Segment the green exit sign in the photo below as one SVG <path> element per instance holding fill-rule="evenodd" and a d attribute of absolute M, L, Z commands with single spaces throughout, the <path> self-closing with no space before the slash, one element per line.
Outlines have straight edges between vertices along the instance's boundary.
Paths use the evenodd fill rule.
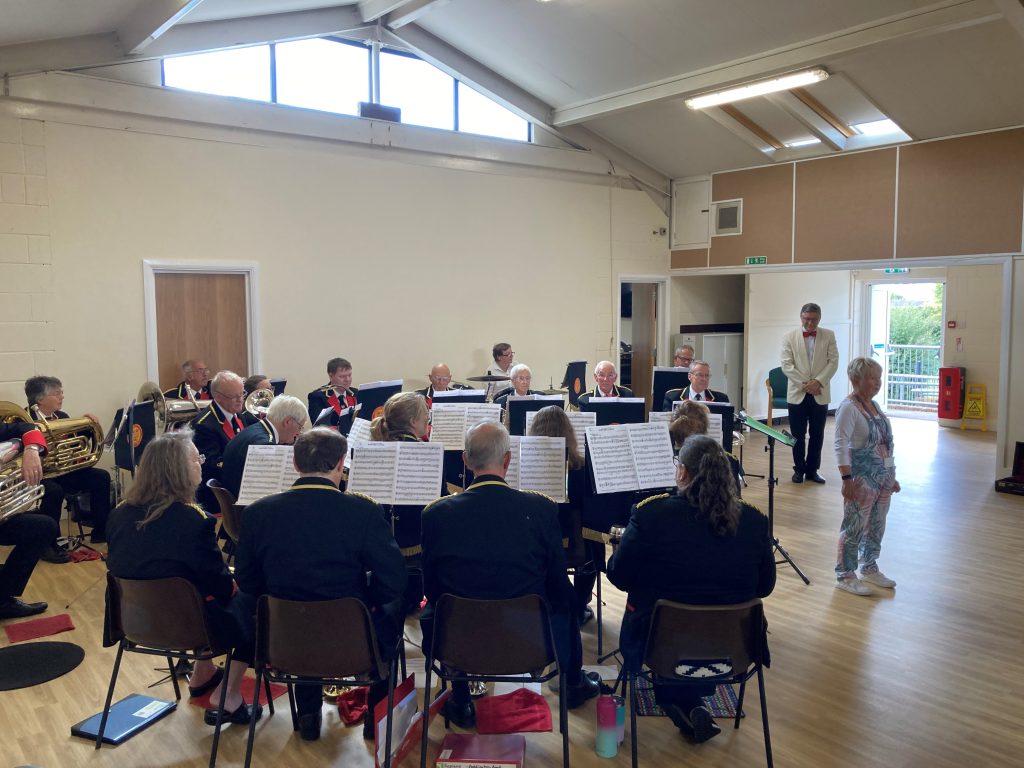
<path fill-rule="evenodd" d="M 886 268 L 884 271 L 885 274 L 905 274 L 910 272 L 910 268 Z"/>
<path fill-rule="evenodd" d="M 745 257 L 745 265 L 758 265 L 767 264 L 767 256 L 754 256 L 750 257 Z"/>

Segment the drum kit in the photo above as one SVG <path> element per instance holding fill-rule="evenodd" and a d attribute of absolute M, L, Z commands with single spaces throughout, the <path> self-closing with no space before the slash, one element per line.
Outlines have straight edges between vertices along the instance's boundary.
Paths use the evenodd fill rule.
<path fill-rule="evenodd" d="M 499 375 L 488 374 L 484 375 L 466 377 L 467 381 L 488 383 L 510 381 L 509 377 L 505 375 Z M 567 394 L 567 389 L 554 388 L 552 383 L 547 389 L 541 391 L 541 393 L 546 395 Z"/>

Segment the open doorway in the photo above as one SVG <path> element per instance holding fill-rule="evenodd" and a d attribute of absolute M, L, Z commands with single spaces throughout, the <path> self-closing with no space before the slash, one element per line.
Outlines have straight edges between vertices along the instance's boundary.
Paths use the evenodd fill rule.
<path fill-rule="evenodd" d="M 885 282 L 870 284 L 868 297 L 869 341 L 870 354 L 883 366 L 883 384 L 878 399 L 883 409 L 894 415 L 936 419 L 938 395 L 938 373 L 942 358 L 943 323 L 945 300 L 945 286 L 943 282 L 924 282 L 902 283 Z"/>
<path fill-rule="evenodd" d="M 651 406 L 653 368 L 657 363 L 660 349 L 664 348 L 664 333 L 661 320 L 667 281 L 663 279 L 647 279 L 622 276 L 620 280 L 619 325 L 618 331 L 619 345 L 619 383 L 631 389 L 636 397 L 645 398 L 648 410 Z"/>

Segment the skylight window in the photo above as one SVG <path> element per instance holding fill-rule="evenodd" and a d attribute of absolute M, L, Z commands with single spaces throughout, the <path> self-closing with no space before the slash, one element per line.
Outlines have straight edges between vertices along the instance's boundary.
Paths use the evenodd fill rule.
<path fill-rule="evenodd" d="M 859 133 L 866 136 L 881 136 L 895 134 L 906 135 L 898 125 L 890 119 L 886 118 L 884 119 L 857 124 L 852 126 Z"/>
<path fill-rule="evenodd" d="M 822 143 L 819 138 L 805 138 L 785 143 L 785 146 L 789 148 L 799 148 Z"/>

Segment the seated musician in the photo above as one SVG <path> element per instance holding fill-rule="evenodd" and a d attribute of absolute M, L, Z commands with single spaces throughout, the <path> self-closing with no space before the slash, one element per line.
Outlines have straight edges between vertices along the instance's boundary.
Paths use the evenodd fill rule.
<path fill-rule="evenodd" d="M 111 513 L 109 551 L 107 562 L 110 573 L 117 577 L 131 579 L 185 578 L 193 584 L 204 599 L 204 611 L 215 640 L 222 647 L 235 649 L 225 682 L 222 669 L 207 661 L 197 661 L 189 683 L 189 694 L 194 698 L 212 690 L 210 702 L 219 702 L 222 686 L 228 686 L 222 722 L 244 724 L 263 713 L 259 703 L 247 705 L 242 698 L 241 685 L 245 671 L 254 659 L 254 603 L 251 596 L 240 594 L 216 543 L 214 518 L 208 515 L 192 500 L 201 478 L 202 457 L 194 444 L 189 429 L 156 436 L 146 447 L 139 464 L 135 480 L 122 503 Z M 216 723 L 216 709 L 205 712 L 204 720 L 209 726 Z"/>
<path fill-rule="evenodd" d="M 438 363 L 432 367 L 428 377 L 430 384 L 425 388 L 418 391 L 426 400 L 429 409 L 434 392 L 445 392 L 450 390 L 465 389 L 465 385 L 452 383 L 452 377 L 450 367 L 444 363 Z"/>
<path fill-rule="evenodd" d="M 532 381 L 532 373 L 529 367 L 524 364 L 518 364 L 511 367 L 509 372 L 511 387 L 495 397 L 494 402 L 500 404 L 503 408 L 507 407 L 508 398 L 512 396 L 524 396 L 529 395 L 542 394 L 541 392 L 530 389 L 530 385 Z"/>
<path fill-rule="evenodd" d="M 328 361 L 327 365 L 328 383 L 307 394 L 309 415 L 311 423 L 315 424 L 317 419 L 324 410 L 330 407 L 336 416 L 332 419 L 331 426 L 338 426 L 338 417 L 345 408 L 356 406 L 357 401 L 356 397 L 358 389 L 351 386 L 353 378 L 353 371 L 351 363 L 344 358 L 336 357 Z"/>
<path fill-rule="evenodd" d="M 510 344 L 505 342 L 499 342 L 492 346 L 493 363 L 485 372 L 489 376 L 510 376 L 509 372 L 513 364 L 514 352 Z M 510 386 L 504 380 L 488 382 L 486 396 L 488 401 L 492 401 L 494 397 Z"/>
<path fill-rule="evenodd" d="M 658 599 L 701 605 L 739 603 L 772 593 L 776 576 L 768 519 L 753 507 L 737 498 L 728 460 L 721 446 L 708 436 L 690 436 L 677 455 L 676 492 L 651 497 L 634 506 L 629 523 L 608 564 L 608 579 L 629 594 L 620 632 L 620 647 L 626 664 L 636 668 L 641 663 L 654 605 Z M 721 732 L 700 698 L 714 693 L 714 684 L 705 687 L 655 686 L 655 698 L 684 735 L 699 744 Z"/>
<path fill-rule="evenodd" d="M 272 399 L 265 418 L 249 425 L 228 442 L 223 453 L 223 465 L 220 480 L 222 484 L 233 496 L 238 497 L 248 451 L 250 445 L 292 445 L 306 423 L 307 415 L 306 406 L 296 396 L 282 395 Z"/>
<path fill-rule="evenodd" d="M 534 593 L 546 599 L 550 607 L 557 654 L 568 675 L 567 706 L 574 709 L 599 692 L 597 675 L 582 673 L 582 648 L 562 546 L 556 503 L 541 494 L 516 490 L 508 486 L 504 479 L 511 457 L 508 432 L 498 422 L 486 421 L 470 428 L 466 431 L 464 460 L 476 479 L 464 492 L 432 502 L 423 511 L 423 577 L 428 604 L 420 618 L 425 652 L 429 650 L 433 629 L 433 606 L 443 593 L 481 600 L 506 599 Z M 445 704 L 446 716 L 464 729 L 475 726 L 475 712 L 467 683 L 452 682 L 453 696 Z"/>
<path fill-rule="evenodd" d="M 419 392 L 406 392 L 393 394 L 385 404 L 382 415 L 373 420 L 371 427 L 371 440 L 385 442 L 418 442 L 424 440 L 427 434 L 429 422 L 429 412 L 424 398 Z M 423 588 L 421 572 L 421 525 L 422 505 L 386 505 L 392 525 L 395 538 L 405 560 L 409 576 L 404 598 L 404 607 L 406 616 L 418 611 L 423 597 Z"/>
<path fill-rule="evenodd" d="M 695 355 L 694 347 L 688 344 L 683 344 L 675 350 L 672 366 L 677 367 L 683 367 L 688 369 L 692 365 Z"/>
<path fill-rule="evenodd" d="M 710 402 L 729 403 L 728 396 L 724 393 L 712 390 L 708 387 L 711 379 L 710 365 L 705 361 L 698 360 L 693 362 L 688 373 L 690 383 L 689 387 L 667 390 L 661 408 L 663 412 L 671 411 L 674 402 L 683 400 L 706 401 Z"/>
<path fill-rule="evenodd" d="M 216 374 L 211 383 L 212 401 L 191 423 L 195 445 L 204 459 L 202 467 L 202 483 L 198 492 L 198 500 L 209 513 L 219 512 L 219 505 L 206 484 L 210 479 L 222 480 L 224 450 L 232 439 L 257 420 L 244 409 L 244 385 L 241 377 L 231 371 L 221 371 Z"/>
<path fill-rule="evenodd" d="M 706 435 L 709 430 L 709 409 L 702 402 L 687 400 L 681 403 L 669 427 L 670 435 L 674 450 L 678 451 L 688 437 L 692 435 Z M 736 483 L 737 495 L 741 495 L 742 485 L 742 468 L 738 460 L 728 452 L 726 456 L 731 466 Z"/>
<path fill-rule="evenodd" d="M 198 358 L 185 361 L 182 365 L 183 379 L 177 386 L 163 393 L 166 398 L 205 400 L 211 400 L 209 369 L 203 360 Z"/>
<path fill-rule="evenodd" d="M 587 403 L 591 398 L 600 397 L 633 397 L 633 393 L 629 388 L 616 385 L 617 373 L 615 366 L 609 361 L 599 361 L 594 368 L 595 387 L 592 391 L 579 395 L 578 402 Z"/>
<path fill-rule="evenodd" d="M 106 523 L 110 508 L 111 476 L 107 471 L 96 467 L 87 467 L 42 481 L 45 491 L 39 510 L 59 524 L 63 504 L 66 494 L 88 492 L 89 504 L 88 519 L 93 525 L 90 538 L 92 543 L 101 543 L 106 541 L 105 533 Z M 68 414 L 60 410 L 64 397 L 62 383 L 58 378 L 47 376 L 35 376 L 25 381 L 25 392 L 31 414 L 36 421 L 43 422 L 69 418 Z M 55 542 L 42 556 L 49 562 L 68 562 L 68 555 L 57 547 Z M 98 423 L 98 418 L 87 413 L 83 415 Z"/>
<path fill-rule="evenodd" d="M 289 491 L 263 498 L 246 508 L 237 555 L 236 577 L 242 590 L 251 595 L 268 594 L 282 599 L 312 601 L 349 597 L 361 599 L 370 611 L 383 658 L 392 658 L 402 627 L 400 600 L 407 581 L 403 560 L 380 507 L 367 497 L 339 491 L 338 484 L 344 471 L 347 441 L 339 432 L 325 428 L 315 428 L 300 435 L 295 442 L 294 463 L 300 476 Z M 304 740 L 317 740 L 320 735 L 323 699 L 320 685 L 295 685 L 300 734 Z M 370 687 L 363 738 L 373 739 L 372 715 L 375 704 L 386 697 L 386 683 Z"/>
<path fill-rule="evenodd" d="M 42 553 L 55 541 L 59 533 L 57 523 L 48 516 L 29 511 L 5 515 L 9 510 L 0 507 L 0 545 L 13 546 L 0 570 L 0 620 L 26 617 L 41 613 L 48 607 L 46 602 L 25 603 L 20 598 Z M 42 477 L 41 453 L 46 453 L 46 444 L 42 434 L 34 425 L 19 421 L 8 423 L 0 421 L 0 442 L 14 441 L 22 452 L 21 479 L 28 487 L 38 486 Z"/>
<path fill-rule="evenodd" d="M 260 390 L 273 390 L 269 378 L 261 374 L 253 374 L 245 379 L 243 385 L 246 398 L 255 391 Z"/>

